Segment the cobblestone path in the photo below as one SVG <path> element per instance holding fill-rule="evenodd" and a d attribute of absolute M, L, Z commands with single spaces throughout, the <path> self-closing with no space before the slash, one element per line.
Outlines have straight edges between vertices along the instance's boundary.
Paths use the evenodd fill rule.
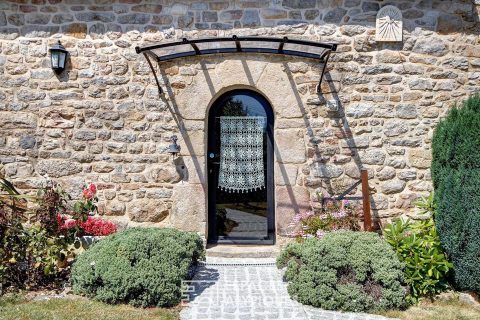
<path fill-rule="evenodd" d="M 222 319 L 256 320 L 265 319 L 321 320 L 325 319 L 378 320 L 387 318 L 375 315 L 356 313 L 345 313 L 328 311 L 303 305 L 289 298 L 287 290 L 287 284 L 282 281 L 281 273 L 274 264 L 274 259 L 257 258 L 253 259 L 223 258 L 209 258 L 206 264 L 199 267 L 193 280 L 188 283 L 189 291 L 184 295 L 185 307 L 181 313 L 181 320 Z"/>

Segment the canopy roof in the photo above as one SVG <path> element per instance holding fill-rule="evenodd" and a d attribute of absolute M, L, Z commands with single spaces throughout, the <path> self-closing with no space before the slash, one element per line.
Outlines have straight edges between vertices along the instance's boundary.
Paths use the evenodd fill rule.
<path fill-rule="evenodd" d="M 286 37 L 282 38 L 262 37 L 238 37 L 234 35 L 231 37 L 209 38 L 190 40 L 184 37 L 182 41 L 178 41 L 134 48 L 138 54 L 143 53 L 152 70 L 160 92 L 162 92 L 155 70 L 150 59 L 157 61 L 159 63 L 176 59 L 194 56 L 217 54 L 240 53 L 249 53 L 272 54 L 286 55 L 318 60 L 323 66 L 318 88 L 320 91 L 320 85 L 323 78 L 323 74 L 331 52 L 336 51 L 337 45 L 335 44 L 292 39 Z"/>

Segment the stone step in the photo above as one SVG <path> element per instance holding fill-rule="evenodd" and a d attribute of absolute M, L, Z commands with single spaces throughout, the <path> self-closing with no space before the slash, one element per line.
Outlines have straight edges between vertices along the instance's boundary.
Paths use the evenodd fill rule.
<path fill-rule="evenodd" d="M 250 266 L 255 267 L 261 267 L 259 266 L 267 267 L 271 267 L 276 268 L 276 259 L 274 258 L 235 258 L 215 257 L 207 256 L 205 261 L 201 261 L 200 264 L 209 267 L 239 267 L 243 266 L 248 267 Z"/>
<path fill-rule="evenodd" d="M 206 256 L 209 257 L 234 258 L 276 258 L 280 251 L 279 247 L 272 245 L 212 245 L 208 245 L 206 251 Z"/>

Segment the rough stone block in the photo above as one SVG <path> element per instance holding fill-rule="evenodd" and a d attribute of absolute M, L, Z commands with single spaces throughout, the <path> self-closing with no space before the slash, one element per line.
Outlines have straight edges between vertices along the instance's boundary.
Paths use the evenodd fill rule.
<path fill-rule="evenodd" d="M 28 14 L 25 19 L 26 23 L 31 24 L 45 25 L 49 23 L 51 17 L 49 14 L 35 13 L 31 13 L 33 14 Z"/>
<path fill-rule="evenodd" d="M 380 165 L 384 164 L 386 156 L 385 152 L 381 149 L 369 149 L 369 150 L 361 152 L 359 155 L 362 163 L 372 165 Z"/>
<path fill-rule="evenodd" d="M 107 202 L 106 206 L 105 207 L 105 215 L 112 216 L 122 216 L 125 214 L 126 210 L 126 205 L 123 203 L 113 201 L 111 202 Z"/>
<path fill-rule="evenodd" d="M 116 167 L 112 164 L 108 163 L 95 163 L 92 168 L 93 168 L 93 171 L 99 173 L 107 173 L 112 172 L 115 168 Z"/>
<path fill-rule="evenodd" d="M 160 15 L 158 16 L 153 16 L 152 19 L 152 24 L 167 25 L 171 25 L 173 22 L 173 16 L 169 15 Z"/>
<path fill-rule="evenodd" d="M 430 150 L 415 149 L 408 151 L 408 159 L 411 166 L 416 168 L 423 169 L 429 168 L 431 164 L 432 159 L 432 155 Z"/>
<path fill-rule="evenodd" d="M 78 140 L 87 141 L 95 140 L 96 139 L 96 135 L 95 131 L 83 130 L 79 130 L 74 133 L 74 139 Z"/>
<path fill-rule="evenodd" d="M 401 192 L 405 188 L 406 184 L 406 182 L 398 179 L 393 179 L 382 183 L 381 187 L 381 191 L 385 194 L 393 194 Z"/>
<path fill-rule="evenodd" d="M 109 12 L 83 12 L 75 14 L 76 19 L 79 21 L 84 21 L 88 22 L 95 21 L 108 22 L 112 22 L 115 20 L 115 16 L 113 13 Z"/>
<path fill-rule="evenodd" d="M 36 172 L 42 175 L 47 175 L 52 178 L 57 178 L 71 175 L 80 173 L 82 171 L 82 167 L 79 163 L 67 160 L 40 160 L 36 166 Z"/>
<path fill-rule="evenodd" d="M 277 161 L 281 163 L 304 163 L 306 160 L 306 149 L 302 130 L 292 129 L 286 130 L 277 130 L 275 136 L 276 153 Z"/>
<path fill-rule="evenodd" d="M 413 52 L 418 53 L 436 56 L 438 57 L 446 55 L 448 51 L 448 48 L 444 41 L 438 38 L 423 38 L 416 41 L 414 46 L 412 50 Z"/>
<path fill-rule="evenodd" d="M 340 23 L 347 12 L 344 8 L 338 7 L 334 9 L 329 11 L 324 15 L 323 19 L 325 23 Z"/>
<path fill-rule="evenodd" d="M 28 135 L 23 137 L 22 137 L 19 142 L 19 146 L 23 149 L 33 149 L 36 143 L 36 139 L 34 136 Z"/>
<path fill-rule="evenodd" d="M 245 28 L 252 28 L 260 26 L 261 23 L 259 15 L 257 10 L 245 10 L 241 20 L 242 26 Z"/>
<path fill-rule="evenodd" d="M 286 10 L 271 8 L 266 8 L 261 10 L 261 14 L 264 19 L 282 19 L 287 18 L 287 12 Z"/>
<path fill-rule="evenodd" d="M 179 182 L 182 178 L 176 167 L 170 166 L 164 166 L 160 167 L 156 167 L 150 170 L 149 175 L 152 180 L 156 182 L 163 183 L 174 183 Z"/>
<path fill-rule="evenodd" d="M 131 7 L 131 11 L 136 12 L 151 13 L 155 13 L 157 14 L 161 12 L 162 10 L 162 5 L 150 4 L 142 4 L 138 5 L 135 5 Z"/>
<path fill-rule="evenodd" d="M 397 51 L 383 50 L 378 52 L 376 56 L 377 62 L 382 63 L 393 64 L 397 64 L 405 62 L 406 60 L 402 53 Z"/>
<path fill-rule="evenodd" d="M 16 112 L 14 113 L 1 111 L 0 114 L 0 129 L 33 129 L 37 127 L 37 118 L 34 114 L 28 113 Z"/>
<path fill-rule="evenodd" d="M 384 166 L 378 173 L 377 171 L 376 177 L 381 181 L 390 180 L 394 178 L 396 174 L 396 170 L 392 167 L 388 166 Z"/>
<path fill-rule="evenodd" d="M 398 118 L 405 119 L 413 119 L 417 118 L 418 114 L 417 113 L 417 106 L 412 104 L 401 104 L 396 107 L 396 114 Z"/>
<path fill-rule="evenodd" d="M 143 199 L 141 200 L 136 200 L 129 205 L 129 216 L 132 221 L 139 222 L 160 222 L 166 219 L 170 212 L 168 205 L 164 201 L 158 200 L 153 200 Z"/>
<path fill-rule="evenodd" d="M 177 185 L 172 196 L 172 211 L 170 221 L 173 226 L 182 230 L 189 231 L 194 231 L 205 235 L 207 218 L 206 201 L 206 186 L 195 184 L 196 185 L 188 184 L 184 184 L 180 185 Z"/>
<path fill-rule="evenodd" d="M 372 104 L 367 104 L 361 103 L 363 104 L 354 104 L 348 107 L 346 112 L 347 116 L 355 118 L 363 118 L 372 116 L 374 112 L 374 108 Z"/>
<path fill-rule="evenodd" d="M 312 169 L 313 176 L 323 178 L 335 178 L 340 176 L 343 172 L 343 168 L 340 166 L 335 165 L 318 163 L 314 163 L 312 166 L 311 171 Z"/>

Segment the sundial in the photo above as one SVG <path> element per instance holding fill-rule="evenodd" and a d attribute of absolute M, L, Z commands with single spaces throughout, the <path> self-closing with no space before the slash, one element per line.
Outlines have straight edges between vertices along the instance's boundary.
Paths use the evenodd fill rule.
<path fill-rule="evenodd" d="M 400 11 L 397 7 L 391 5 L 387 5 L 379 10 L 377 14 L 376 21 L 376 41 L 381 42 L 395 42 L 402 41 L 403 26 L 401 9 Z"/>

